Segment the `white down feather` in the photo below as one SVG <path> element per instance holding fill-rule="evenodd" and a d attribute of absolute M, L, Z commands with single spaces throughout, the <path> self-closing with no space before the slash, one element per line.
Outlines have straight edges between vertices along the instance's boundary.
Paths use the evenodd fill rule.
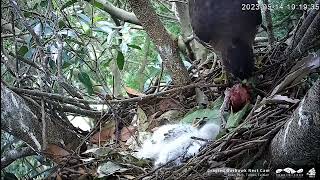
<path fill-rule="evenodd" d="M 142 146 L 136 155 L 140 158 L 147 158 L 151 159 L 155 161 L 155 166 L 159 166 L 167 163 L 172 160 L 174 164 L 178 165 L 186 159 L 198 153 L 201 146 L 205 144 L 205 141 L 191 139 L 191 137 L 196 137 L 211 140 L 215 139 L 219 132 L 220 126 L 213 123 L 206 123 L 202 128 L 198 129 L 188 124 L 174 124 L 164 125 L 160 127 L 153 133 L 152 137 L 144 141 Z"/>

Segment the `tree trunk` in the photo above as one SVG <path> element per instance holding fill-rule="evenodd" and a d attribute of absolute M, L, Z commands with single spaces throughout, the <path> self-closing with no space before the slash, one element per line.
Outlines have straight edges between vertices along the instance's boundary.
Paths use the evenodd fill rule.
<path fill-rule="evenodd" d="M 272 164 L 276 167 L 280 168 L 281 167 L 314 167 L 320 163 L 320 96 L 320 80 L 319 78 L 303 99 L 291 118 L 288 121 L 285 125 L 284 128 L 279 131 L 272 141 L 270 146 L 271 158 Z"/>
<path fill-rule="evenodd" d="M 181 26 L 181 30 L 183 35 L 183 39 L 186 39 L 193 35 L 193 30 L 192 30 L 190 18 L 189 13 L 189 7 L 187 3 L 185 2 L 175 2 L 176 8 L 176 15 L 179 20 Z M 198 42 L 194 39 L 194 40 L 190 42 L 191 47 L 195 57 L 196 62 L 202 62 L 206 61 L 207 57 L 207 50 L 202 44 Z"/>
<path fill-rule="evenodd" d="M 68 129 L 60 122 L 54 119 L 52 119 L 45 113 L 46 128 L 43 130 L 41 119 L 36 116 L 24 99 L 9 89 L 3 84 L 1 82 L 1 129 L 21 140 L 25 142 L 35 151 L 39 153 L 50 151 L 49 147 L 53 147 L 50 145 L 55 145 L 61 147 L 62 149 L 74 151 L 79 146 L 80 142 L 80 138 L 72 131 Z M 46 138 L 43 138 L 42 133 L 45 132 Z M 48 147 L 44 147 L 44 144 L 48 145 Z"/>
<path fill-rule="evenodd" d="M 129 3 L 135 14 L 138 18 L 146 31 L 152 40 L 155 44 L 158 50 L 163 61 L 164 65 L 166 69 L 169 73 L 172 78 L 174 84 L 179 85 L 185 85 L 189 83 L 190 79 L 186 68 L 183 64 L 179 57 L 178 46 L 177 42 L 172 40 L 170 36 L 161 22 L 155 11 L 148 0 L 130 0 Z"/>

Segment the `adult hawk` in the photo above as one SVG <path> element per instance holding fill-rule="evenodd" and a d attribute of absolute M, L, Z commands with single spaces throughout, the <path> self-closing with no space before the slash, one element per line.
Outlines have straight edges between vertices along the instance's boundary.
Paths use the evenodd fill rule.
<path fill-rule="evenodd" d="M 222 56 L 222 63 L 225 70 L 234 76 L 243 79 L 247 78 L 251 76 L 254 68 L 254 56 L 252 46 L 258 28 L 262 21 L 261 12 L 257 2 L 257 0 L 189 0 L 189 8 L 192 27 L 195 35 L 202 41 L 211 45 L 213 49 L 220 52 Z"/>

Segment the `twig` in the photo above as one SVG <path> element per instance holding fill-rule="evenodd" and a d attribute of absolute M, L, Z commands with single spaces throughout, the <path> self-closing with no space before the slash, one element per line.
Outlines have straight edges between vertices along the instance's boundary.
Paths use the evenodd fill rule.
<path fill-rule="evenodd" d="M 108 101 L 101 101 L 87 100 L 62 96 L 58 94 L 53 93 L 49 93 L 33 90 L 24 89 L 8 86 L 8 88 L 16 92 L 16 93 L 20 93 L 27 94 L 35 96 L 43 96 L 54 99 L 64 102 L 83 103 L 86 104 L 106 104 L 107 102 Z M 172 93 L 176 93 L 177 91 L 181 91 L 187 89 L 198 87 L 225 87 L 225 85 L 218 85 L 210 84 L 196 83 L 198 84 L 194 84 L 183 86 L 165 91 L 154 94 L 147 95 L 145 96 L 137 97 L 121 100 L 111 100 L 107 103 L 113 104 L 122 103 L 137 102 L 150 99 Z"/>
<path fill-rule="evenodd" d="M 225 108 L 226 110 L 229 106 L 230 102 L 230 98 L 231 94 L 230 95 L 230 90 L 231 89 L 227 88 L 224 93 L 225 95 L 223 103 L 220 108 L 219 113 L 220 111 L 221 125 L 221 129 L 225 129 L 226 125 L 226 121 L 224 117 Z"/>
<path fill-rule="evenodd" d="M 138 179 L 140 179 L 138 180 L 145 178 L 143 177 L 147 177 L 147 176 L 152 174 L 158 170 L 166 166 L 172 162 L 176 160 L 176 159 L 177 158 L 173 159 L 162 165 L 147 173 L 137 178 Z"/>
<path fill-rule="evenodd" d="M 267 26 L 267 30 L 269 42 L 269 43 L 272 47 L 275 41 L 274 33 L 273 30 L 272 19 L 270 10 L 267 8 L 265 8 L 265 12 L 264 12 L 265 14 Z M 268 8 L 269 2 L 268 0 L 267 0 L 263 0 L 264 6 L 265 4 Z"/>
<path fill-rule="evenodd" d="M 262 146 L 258 152 L 259 153 L 256 153 L 254 157 L 248 161 L 245 165 L 240 168 L 242 169 L 247 169 L 251 167 L 252 165 L 256 160 L 257 159 L 260 157 L 265 150 L 266 146 L 267 148 L 268 141 L 266 141 L 263 146 Z"/>
<path fill-rule="evenodd" d="M 45 108 L 44 99 L 42 96 L 41 101 L 41 113 L 42 129 L 42 136 L 43 146 L 43 150 L 46 150 L 48 145 L 47 136 L 47 132 L 46 117 Z"/>

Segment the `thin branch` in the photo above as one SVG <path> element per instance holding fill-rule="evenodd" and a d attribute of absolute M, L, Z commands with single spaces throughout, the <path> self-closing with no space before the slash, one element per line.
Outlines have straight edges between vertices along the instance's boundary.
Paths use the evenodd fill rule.
<path fill-rule="evenodd" d="M 266 10 L 264 11 L 265 15 L 267 30 L 268 35 L 269 43 L 271 46 L 274 44 L 275 40 L 274 32 L 273 31 L 273 27 L 271 13 L 269 9 L 267 8 L 264 9 Z M 265 6 L 268 7 L 269 3 L 269 1 L 267 0 L 263 0 L 264 5 L 267 5 Z"/>
<path fill-rule="evenodd" d="M 300 41 L 297 45 L 292 51 L 290 55 L 292 58 L 296 58 L 303 54 L 304 53 L 309 49 L 313 42 L 312 39 L 316 39 L 320 35 L 319 31 L 320 25 L 320 13 L 318 10 L 318 13 L 306 31 L 305 31 L 303 36 Z"/>
<path fill-rule="evenodd" d="M 184 85 L 188 84 L 191 80 L 188 72 L 186 68 L 181 61 L 180 56 L 178 50 L 178 43 L 171 38 L 164 26 L 157 15 L 151 3 L 147 0 L 130 0 L 129 3 L 131 7 L 143 26 L 145 30 L 148 34 L 156 46 L 158 50 L 163 61 L 165 67 L 169 74 L 172 78 L 173 83 L 177 85 Z"/>
<path fill-rule="evenodd" d="M 285 56 L 286 55 L 290 54 L 293 49 L 296 48 L 296 47 L 301 40 L 305 34 L 307 30 L 315 18 L 316 16 L 319 12 L 319 10 L 314 9 L 312 10 L 311 10 L 307 16 L 302 22 L 301 26 L 299 27 L 298 28 L 299 24 L 297 25 L 296 32 L 293 37 L 291 41 L 291 43 L 287 48 L 285 52 Z M 320 0 L 318 0 L 315 2 L 315 6 L 319 6 L 320 4 Z"/>
<path fill-rule="evenodd" d="M 127 22 L 138 25 L 141 25 L 140 21 L 138 19 L 133 13 L 129 12 L 126 11 L 115 6 L 111 3 L 109 1 L 103 0 L 85 0 L 88 2 L 92 5 L 94 6 L 95 3 L 98 3 L 102 5 L 103 6 L 99 6 L 99 8 L 108 13 L 112 16 L 116 17 L 116 18 L 124 21 Z"/>
<path fill-rule="evenodd" d="M 72 103 L 76 103 L 97 104 L 104 104 L 108 103 L 105 101 L 85 100 L 81 99 L 63 96 L 59 95 L 60 94 L 42 92 L 34 90 L 23 89 L 9 86 L 7 87 L 17 93 L 30 94 L 28 95 L 39 96 L 43 96 L 63 102 Z M 111 100 L 107 102 L 112 104 L 120 103 L 137 102 L 150 99 L 172 93 L 176 93 L 184 90 L 193 88 L 198 87 L 225 87 L 225 85 L 210 84 L 196 83 L 197 84 L 192 84 L 175 88 L 165 91 L 154 94 L 138 97 L 131 98 L 122 100 Z"/>

